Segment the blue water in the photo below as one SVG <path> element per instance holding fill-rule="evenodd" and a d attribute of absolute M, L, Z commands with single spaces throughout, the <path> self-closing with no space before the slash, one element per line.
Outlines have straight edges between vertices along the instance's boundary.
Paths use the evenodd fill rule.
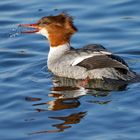
<path fill-rule="evenodd" d="M 140 20 L 140 0 L 85 0 L 78 1 L 52 0 L 29 0 L 27 1 L 11 0 L 0 1 L 0 97 L 0 140 L 48 140 L 60 139 L 69 140 L 140 140 L 140 83 L 135 83 L 128 85 L 116 87 L 110 85 L 104 85 L 107 90 L 87 89 L 81 89 L 65 87 L 67 80 L 58 87 L 55 87 L 53 76 L 47 69 L 47 56 L 49 48 L 49 45 L 45 38 L 39 35 L 21 35 L 19 32 L 18 24 L 25 23 L 33 23 L 44 16 L 52 14 L 57 14 L 63 11 L 66 11 L 74 17 L 74 22 L 78 29 L 78 33 L 73 36 L 72 41 L 72 45 L 76 48 L 80 48 L 86 44 L 95 43 L 100 43 L 113 52 L 123 57 L 132 69 L 138 73 L 140 73 Z"/>

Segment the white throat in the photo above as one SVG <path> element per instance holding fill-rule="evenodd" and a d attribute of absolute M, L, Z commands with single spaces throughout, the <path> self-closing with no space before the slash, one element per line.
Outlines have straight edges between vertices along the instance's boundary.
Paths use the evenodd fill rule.
<path fill-rule="evenodd" d="M 48 56 L 48 62 L 54 62 L 54 61 L 59 59 L 66 51 L 70 50 L 70 44 L 68 43 L 65 44 L 57 46 L 53 47 L 55 46 L 51 47 L 50 46 L 50 50 Z"/>
<path fill-rule="evenodd" d="M 37 32 L 37 33 L 42 35 L 46 37 L 48 40 L 48 33 L 46 29 L 45 28 L 41 28 L 43 29 L 39 30 L 39 32 Z"/>
<path fill-rule="evenodd" d="M 50 46 L 50 50 L 48 56 L 48 63 L 56 62 L 54 61 L 57 60 L 67 51 L 70 50 L 70 44 L 68 43 L 65 44 L 57 46 L 52 46 L 54 47 Z M 38 32 L 36 33 L 41 34 L 44 36 L 48 39 L 49 37 L 47 30 L 44 28 L 43 28 Z"/>

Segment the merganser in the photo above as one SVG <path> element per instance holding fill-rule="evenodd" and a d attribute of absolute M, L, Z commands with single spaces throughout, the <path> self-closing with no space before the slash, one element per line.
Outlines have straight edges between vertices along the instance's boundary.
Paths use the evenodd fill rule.
<path fill-rule="evenodd" d="M 101 45 L 97 44 L 94 44 L 88 45 L 80 49 L 75 49 L 70 45 L 70 41 L 71 37 L 77 30 L 73 23 L 73 18 L 65 13 L 61 13 L 61 14 L 53 16 L 49 16 L 41 18 L 37 23 L 33 24 L 20 24 L 20 26 L 32 28 L 34 30 L 22 32 L 25 33 L 37 33 L 41 34 L 46 37 L 49 41 L 50 45 L 50 52 L 49 50 L 47 65 L 48 63 L 48 68 L 53 74 L 58 76 L 61 77 L 65 77 L 75 79 L 87 79 L 85 78 L 94 79 L 110 79 L 128 81 L 133 79 L 136 77 L 136 73 L 130 70 L 130 69 L 125 61 L 120 57 L 111 53 Z"/>

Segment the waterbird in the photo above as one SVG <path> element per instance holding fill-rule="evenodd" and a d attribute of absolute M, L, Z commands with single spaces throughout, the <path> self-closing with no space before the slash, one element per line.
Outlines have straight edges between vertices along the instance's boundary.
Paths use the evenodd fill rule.
<path fill-rule="evenodd" d="M 126 62 L 119 56 L 112 53 L 106 49 L 106 48 L 99 44 L 90 44 L 83 47 L 79 49 L 76 49 L 72 47 L 70 41 L 73 34 L 77 32 L 77 28 L 75 26 L 73 21 L 73 17 L 65 13 L 60 13 L 60 14 L 52 16 L 52 15 L 47 16 L 40 19 L 37 23 L 31 24 L 21 24 L 18 26 L 27 27 L 28 30 L 21 32 L 24 33 L 34 33 L 41 34 L 47 38 L 48 40 L 50 45 L 50 49 L 48 54 L 48 58 L 47 62 L 48 68 L 54 75 L 61 77 L 65 77 L 75 79 L 102 79 L 100 80 L 109 79 L 118 80 L 129 81 L 133 79 L 137 76 L 137 74 L 131 70 Z M 33 28 L 30 31 L 29 28 Z"/>

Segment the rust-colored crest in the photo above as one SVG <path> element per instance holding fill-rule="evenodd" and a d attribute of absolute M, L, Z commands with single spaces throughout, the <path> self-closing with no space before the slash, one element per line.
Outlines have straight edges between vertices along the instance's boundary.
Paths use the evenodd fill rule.
<path fill-rule="evenodd" d="M 77 30 L 75 26 L 73 24 L 73 18 L 70 16 L 64 13 L 62 13 L 56 16 L 52 16 L 44 17 L 40 20 L 39 21 L 38 23 L 40 27 L 45 28 L 48 32 L 49 36 L 49 40 L 51 44 L 51 46 L 56 46 L 61 45 L 67 42 L 69 42 L 71 35 L 75 33 Z"/>

